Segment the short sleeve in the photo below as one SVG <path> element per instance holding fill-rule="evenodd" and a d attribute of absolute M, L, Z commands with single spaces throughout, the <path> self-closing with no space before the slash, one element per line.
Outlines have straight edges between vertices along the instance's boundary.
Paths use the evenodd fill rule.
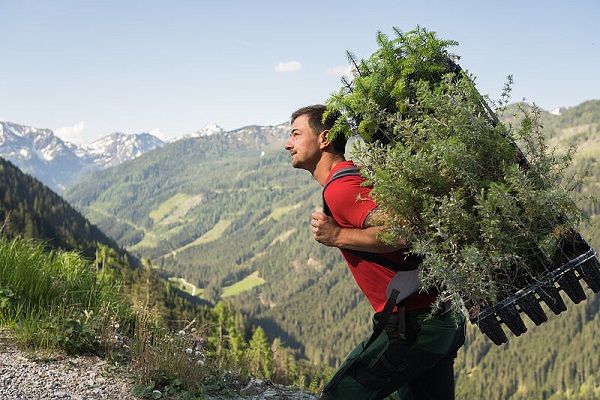
<path fill-rule="evenodd" d="M 329 184 L 324 193 L 325 200 L 330 210 L 333 217 L 340 226 L 348 228 L 363 228 L 363 224 L 368 215 L 376 206 L 370 195 L 371 187 L 366 187 L 362 186 L 364 178 L 357 176 L 348 176 L 337 179 Z"/>

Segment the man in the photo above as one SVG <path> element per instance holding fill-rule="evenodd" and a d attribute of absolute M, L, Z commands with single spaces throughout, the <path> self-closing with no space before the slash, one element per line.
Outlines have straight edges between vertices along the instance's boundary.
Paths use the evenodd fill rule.
<path fill-rule="evenodd" d="M 440 312 L 432 315 L 431 307 L 438 293 L 424 293 L 419 290 L 418 269 L 420 258 L 408 255 L 409 243 L 401 239 L 393 246 L 382 243 L 377 234 L 386 227 L 374 225 L 377 207 L 370 195 L 371 188 L 362 185 L 364 179 L 357 173 L 355 165 L 344 157 L 346 138 L 341 135 L 331 140 L 328 135 L 335 118 L 323 122 L 324 105 L 303 107 L 292 114 L 292 130 L 284 149 L 290 152 L 292 167 L 309 171 L 324 188 L 324 212 L 313 212 L 311 224 L 315 239 L 322 244 L 340 249 L 358 285 L 374 309 L 375 334 L 352 351 L 340 369 L 324 389 L 320 399 L 383 399 L 397 390 L 402 399 L 454 399 L 454 379 L 453 364 L 457 351 L 464 342 L 464 321 L 448 312 Z"/>

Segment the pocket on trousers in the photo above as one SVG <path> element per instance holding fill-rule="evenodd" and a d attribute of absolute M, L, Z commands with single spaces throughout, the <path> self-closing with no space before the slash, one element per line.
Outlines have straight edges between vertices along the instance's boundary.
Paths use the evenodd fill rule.
<path fill-rule="evenodd" d="M 379 390 L 386 384 L 390 382 L 390 376 L 387 374 L 383 374 L 379 371 L 375 372 L 371 367 L 366 364 L 364 360 L 358 359 L 349 373 L 350 378 L 351 377 L 366 388 L 370 389 Z"/>
<path fill-rule="evenodd" d="M 450 312 L 445 315 L 441 316 L 418 315 L 419 331 L 415 344 L 415 348 L 428 353 L 444 355 L 450 352 L 455 345 L 455 339 L 457 334 L 462 328 L 462 321 L 454 318 Z"/>

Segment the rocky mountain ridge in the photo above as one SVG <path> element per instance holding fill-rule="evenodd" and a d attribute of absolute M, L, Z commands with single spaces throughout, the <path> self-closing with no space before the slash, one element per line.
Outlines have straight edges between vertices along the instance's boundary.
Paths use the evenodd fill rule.
<path fill-rule="evenodd" d="M 63 140 L 54 134 L 52 130 L 32 127 L 9 122 L 0 122 L 0 156 L 15 164 L 21 170 L 33 176 L 55 191 L 60 193 L 93 171 L 110 167 L 135 158 L 164 144 L 161 140 L 154 136 L 146 133 L 136 134 L 113 133 L 86 145 L 78 146 Z"/>
<path fill-rule="evenodd" d="M 127 134 L 118 132 L 105 136 L 91 143 L 79 146 L 61 139 L 52 130 L 32 127 L 9 122 L 0 122 L 0 156 L 15 164 L 21 170 L 33 176 L 58 193 L 70 187 L 92 172 L 112 167 L 134 159 L 150 151 L 165 145 L 164 141 L 148 133 Z M 259 142 L 268 147 L 281 142 L 282 135 L 286 135 L 290 125 L 286 123 L 274 126 L 250 126 L 227 132 L 217 125 L 212 123 L 190 135 L 174 139 L 170 142 L 193 138 L 205 138 L 217 136 L 230 139 L 234 138 L 241 143 Z"/>

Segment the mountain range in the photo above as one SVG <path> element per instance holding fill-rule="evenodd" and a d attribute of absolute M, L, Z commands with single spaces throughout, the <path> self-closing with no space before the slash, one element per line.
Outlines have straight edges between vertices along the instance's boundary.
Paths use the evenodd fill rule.
<path fill-rule="evenodd" d="M 0 156 L 10 161 L 24 172 L 28 173 L 58 193 L 62 193 L 66 189 L 85 177 L 92 172 L 115 166 L 138 157 L 145 153 L 165 145 L 164 141 L 148 133 L 140 133 L 128 134 L 116 132 L 84 145 L 77 145 L 63 140 L 54 134 L 53 130 L 36 128 L 11 122 L 0 122 Z M 195 132 L 172 140 L 170 142 L 185 139 L 220 135 L 234 134 L 242 141 L 248 130 L 262 130 L 267 131 L 272 128 L 258 126 L 243 128 L 230 132 L 226 132 L 216 124 L 212 123 Z"/>
<path fill-rule="evenodd" d="M 0 156 L 10 161 L 24 172 L 29 173 L 59 194 L 93 171 L 114 166 L 137 157 L 164 144 L 160 139 L 147 133 L 133 134 L 115 133 L 101 138 L 89 144 L 79 146 L 62 140 L 49 129 L 41 129 L 9 122 L 0 122 Z"/>

